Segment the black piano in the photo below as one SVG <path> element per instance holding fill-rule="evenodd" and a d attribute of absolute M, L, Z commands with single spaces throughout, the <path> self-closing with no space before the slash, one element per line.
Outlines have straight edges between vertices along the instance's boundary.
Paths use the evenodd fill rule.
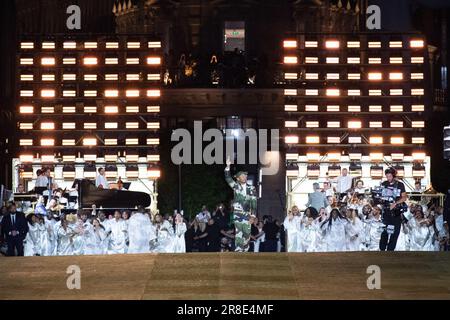
<path fill-rule="evenodd" d="M 144 192 L 129 191 L 125 190 L 105 189 L 100 189 L 95 186 L 94 182 L 87 179 L 78 179 L 73 183 L 78 185 L 78 190 L 79 196 L 78 200 L 79 208 L 85 209 L 90 208 L 95 204 L 97 208 L 110 209 L 134 209 L 138 206 L 143 206 L 144 208 L 150 206 L 151 200 L 150 195 Z"/>

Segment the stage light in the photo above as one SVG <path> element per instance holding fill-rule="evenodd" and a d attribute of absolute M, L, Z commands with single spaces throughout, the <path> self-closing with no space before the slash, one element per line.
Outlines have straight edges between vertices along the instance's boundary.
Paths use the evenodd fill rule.
<path fill-rule="evenodd" d="M 126 64 L 139 64 L 139 58 L 126 58 Z"/>
<path fill-rule="evenodd" d="M 160 143 L 160 139 L 158 138 L 147 138 L 147 145 L 159 145 Z"/>
<path fill-rule="evenodd" d="M 63 113 L 75 113 L 76 111 L 76 107 L 74 106 L 63 106 Z"/>
<path fill-rule="evenodd" d="M 76 90 L 63 90 L 63 97 L 75 97 L 76 95 Z"/>
<path fill-rule="evenodd" d="M 147 90 L 147 97 L 160 97 L 160 90 L 158 89 L 154 89 L 150 90 Z"/>
<path fill-rule="evenodd" d="M 361 93 L 360 89 L 349 89 L 347 93 L 348 96 L 360 96 L 361 94 Z"/>
<path fill-rule="evenodd" d="M 362 154 L 357 152 L 350 152 L 349 155 L 349 159 L 353 161 L 354 160 L 359 160 L 357 161 L 361 160 L 362 156 Z"/>
<path fill-rule="evenodd" d="M 55 42 L 43 42 L 42 45 L 42 49 L 55 49 Z"/>
<path fill-rule="evenodd" d="M 75 81 L 76 79 L 76 74 L 63 74 L 62 80 L 65 81 Z"/>
<path fill-rule="evenodd" d="M 404 139 L 405 138 L 401 137 L 394 136 L 390 138 L 390 143 L 396 145 L 400 145 L 404 144 Z"/>
<path fill-rule="evenodd" d="M 31 139 L 20 139 L 19 141 L 19 145 L 22 146 L 32 146 L 33 144 L 33 140 Z"/>
<path fill-rule="evenodd" d="M 320 175 L 320 166 L 317 164 L 309 164 L 311 165 L 307 165 L 307 176 L 310 178 L 318 178 Z"/>
<path fill-rule="evenodd" d="M 368 44 L 368 48 L 381 48 L 381 42 L 379 41 L 369 41 Z"/>
<path fill-rule="evenodd" d="M 327 112 L 339 112 L 340 110 L 340 106 L 338 105 L 327 105 Z"/>
<path fill-rule="evenodd" d="M 417 89 L 411 89 L 411 95 L 424 95 L 424 89 L 420 88 L 419 89 L 415 88 Z"/>
<path fill-rule="evenodd" d="M 299 156 L 298 153 L 287 152 L 286 155 L 286 160 L 292 160 L 297 161 Z"/>
<path fill-rule="evenodd" d="M 369 112 L 382 112 L 382 106 L 380 105 L 369 105 Z"/>
<path fill-rule="evenodd" d="M 83 159 L 85 161 L 96 161 L 97 157 L 97 155 L 95 154 L 84 154 Z"/>
<path fill-rule="evenodd" d="M 403 153 L 399 153 L 395 152 L 396 153 L 391 153 L 391 159 L 394 161 L 403 161 L 404 157 L 404 154 Z"/>
<path fill-rule="evenodd" d="M 283 62 L 286 64 L 297 64 L 298 62 L 298 60 L 296 56 L 285 56 Z"/>
<path fill-rule="evenodd" d="M 383 153 L 377 152 L 371 152 L 370 155 L 370 160 L 373 161 L 382 161 L 384 156 Z"/>
<path fill-rule="evenodd" d="M 55 156 L 53 155 L 42 155 L 41 158 L 41 162 L 46 163 L 56 162 L 55 161 Z"/>
<path fill-rule="evenodd" d="M 318 42 L 316 41 L 305 41 L 305 48 L 314 48 L 318 47 Z"/>
<path fill-rule="evenodd" d="M 42 146 L 54 146 L 55 142 L 55 140 L 51 138 L 44 138 L 40 140 L 41 147 Z"/>
<path fill-rule="evenodd" d="M 63 48 L 66 49 L 76 49 L 76 42 L 70 41 L 65 41 L 63 44 Z"/>
<path fill-rule="evenodd" d="M 305 73 L 305 79 L 310 80 L 318 80 L 319 76 L 319 74 L 317 73 Z"/>
<path fill-rule="evenodd" d="M 403 58 L 401 57 L 390 57 L 390 60 L 389 60 L 391 64 L 402 64 L 403 62 Z"/>
<path fill-rule="evenodd" d="M 83 138 L 83 145 L 86 146 L 93 146 L 97 145 L 97 141 L 96 138 Z"/>
<path fill-rule="evenodd" d="M 393 128 L 402 128 L 404 126 L 403 121 L 391 121 L 390 123 L 390 127 Z"/>
<path fill-rule="evenodd" d="M 339 57 L 326 57 L 326 63 L 329 64 L 338 64 L 339 62 Z"/>
<path fill-rule="evenodd" d="M 381 64 L 381 58 L 377 57 L 369 57 L 368 62 L 370 64 Z"/>
<path fill-rule="evenodd" d="M 335 178 L 339 176 L 340 176 L 341 172 L 341 166 L 336 164 L 328 166 L 328 177 Z"/>
<path fill-rule="evenodd" d="M 105 80 L 108 81 L 117 81 L 118 79 L 118 74 L 105 74 Z"/>
<path fill-rule="evenodd" d="M 341 159 L 341 154 L 338 152 L 330 152 L 327 154 L 328 160 L 328 161 L 337 162 L 339 162 Z"/>
<path fill-rule="evenodd" d="M 97 49 L 98 45 L 97 42 L 84 42 L 84 48 L 87 49 Z"/>
<path fill-rule="evenodd" d="M 161 58 L 159 57 L 147 57 L 147 64 L 152 65 L 160 65 L 161 63 Z"/>
<path fill-rule="evenodd" d="M 389 79 L 392 80 L 403 80 L 403 73 L 399 72 L 392 72 L 390 73 L 389 74 Z"/>
<path fill-rule="evenodd" d="M 307 156 L 307 160 L 310 162 L 318 162 L 320 159 L 320 153 L 316 152 L 309 152 L 305 155 Z"/>
<path fill-rule="evenodd" d="M 84 90 L 84 96 L 87 97 L 96 97 L 97 95 L 97 91 L 95 90 Z"/>
<path fill-rule="evenodd" d="M 139 129 L 139 123 L 137 122 L 126 122 L 125 126 L 127 130 L 128 129 Z"/>
<path fill-rule="evenodd" d="M 347 41 L 347 47 L 350 48 L 359 48 L 360 46 L 360 41 Z"/>
<path fill-rule="evenodd" d="M 418 163 L 415 163 L 413 166 L 412 174 L 413 178 L 424 178 L 426 173 L 425 170 L 425 166 L 422 165 Z"/>
<path fill-rule="evenodd" d="M 424 45 L 424 41 L 421 39 L 414 39 L 410 40 L 410 47 L 413 48 L 423 48 Z"/>
<path fill-rule="evenodd" d="M 348 128 L 353 129 L 359 129 L 363 126 L 362 125 L 361 121 L 348 121 Z"/>
<path fill-rule="evenodd" d="M 118 97 L 119 93 L 118 90 L 110 89 L 106 90 L 105 89 L 104 95 L 105 97 L 110 98 L 114 97 Z"/>
<path fill-rule="evenodd" d="M 97 107 L 95 106 L 85 106 L 84 109 L 84 113 L 96 113 L 97 111 Z"/>
<path fill-rule="evenodd" d="M 340 76 L 339 73 L 327 73 L 326 75 L 326 79 L 329 80 L 339 80 Z"/>
<path fill-rule="evenodd" d="M 327 127 L 330 128 L 340 128 L 340 121 L 327 121 Z"/>
<path fill-rule="evenodd" d="M 287 167 L 286 168 L 286 176 L 291 178 L 295 178 L 299 176 L 299 168 L 297 164 L 295 163 L 288 163 Z"/>
<path fill-rule="evenodd" d="M 329 96 L 333 96 L 333 97 L 341 95 L 340 94 L 340 90 L 338 89 L 326 89 L 326 95 Z"/>
<path fill-rule="evenodd" d="M 116 57 L 109 57 L 105 58 L 105 64 L 108 65 L 113 65 L 118 64 L 118 58 Z"/>
<path fill-rule="evenodd" d="M 360 144 L 362 140 L 360 136 L 349 136 L 348 139 L 348 143 L 353 144 Z"/>
<path fill-rule="evenodd" d="M 348 112 L 361 112 L 361 106 L 357 105 L 349 105 L 348 108 Z"/>
<path fill-rule="evenodd" d="M 412 81 L 413 80 L 423 80 L 424 78 L 424 74 L 422 73 L 411 73 L 410 77 Z"/>
<path fill-rule="evenodd" d="M 105 122 L 104 124 L 104 128 L 107 129 L 117 129 L 118 127 L 118 123 L 116 122 Z"/>
<path fill-rule="evenodd" d="M 382 94 L 381 90 L 379 89 L 369 89 L 369 96 L 381 96 Z"/>
<path fill-rule="evenodd" d="M 106 42 L 105 44 L 105 48 L 108 49 L 118 49 L 119 47 L 119 46 L 118 42 Z"/>
<path fill-rule="evenodd" d="M 126 138 L 125 140 L 125 144 L 128 145 L 138 145 L 139 143 L 139 139 L 137 138 Z"/>
<path fill-rule="evenodd" d="M 160 106 L 147 106 L 147 113 L 159 113 L 160 111 Z"/>
<path fill-rule="evenodd" d="M 97 57 L 85 57 L 83 60 L 84 65 L 97 65 L 98 61 Z"/>
<path fill-rule="evenodd" d="M 54 113 L 54 106 L 44 106 L 42 107 L 41 108 L 41 113 Z"/>
<path fill-rule="evenodd" d="M 285 127 L 288 128 L 297 128 L 298 126 L 298 121 L 285 121 Z"/>
<path fill-rule="evenodd" d="M 398 96 L 403 95 L 403 89 L 390 89 L 390 95 L 394 96 Z"/>
<path fill-rule="evenodd" d="M 96 164 L 85 164 L 83 174 L 84 178 L 89 178 L 93 179 L 96 178 L 97 173 L 97 169 L 95 165 Z"/>
<path fill-rule="evenodd" d="M 20 106 L 20 113 L 23 114 L 33 114 L 34 112 L 34 108 L 33 106 L 25 105 L 24 106 Z"/>
<path fill-rule="evenodd" d="M 104 139 L 104 144 L 107 145 L 117 145 L 118 142 L 117 139 L 113 138 L 108 138 Z"/>
<path fill-rule="evenodd" d="M 19 125 L 19 128 L 22 130 L 29 130 L 33 129 L 33 123 L 25 123 L 21 122 Z"/>
<path fill-rule="evenodd" d="M 318 136 L 307 136 L 306 139 L 306 143 L 309 144 L 316 144 L 320 143 L 320 137 Z"/>
<path fill-rule="evenodd" d="M 411 121 L 411 127 L 414 128 L 424 128 L 425 126 L 425 122 L 423 121 Z"/>
<path fill-rule="evenodd" d="M 317 64 L 318 62 L 318 57 L 305 57 L 305 63 L 308 64 Z"/>
<path fill-rule="evenodd" d="M 412 56 L 411 59 L 411 63 L 418 64 L 423 64 L 424 62 L 424 58 L 421 56 L 416 57 Z"/>
<path fill-rule="evenodd" d="M 105 106 L 104 111 L 104 112 L 109 114 L 114 113 L 118 113 L 118 106 Z"/>
<path fill-rule="evenodd" d="M 76 178 L 75 177 L 75 166 L 70 164 L 65 164 L 63 167 L 63 178 L 72 179 Z"/>
<path fill-rule="evenodd" d="M 160 127 L 160 123 L 158 122 L 147 122 L 147 129 L 159 129 Z"/>
<path fill-rule="evenodd" d="M 148 44 L 148 48 L 161 48 L 161 42 L 159 41 L 149 41 Z"/>
<path fill-rule="evenodd" d="M 33 162 L 34 156 L 31 154 L 21 154 L 19 157 L 20 162 L 24 163 L 25 162 Z"/>
<path fill-rule="evenodd" d="M 20 96 L 23 97 L 33 97 L 34 95 L 34 94 L 33 90 L 21 90 L 20 92 Z"/>
<path fill-rule="evenodd" d="M 297 110 L 297 105 L 285 105 L 285 106 L 284 110 L 288 112 L 296 112 Z"/>
<path fill-rule="evenodd" d="M 382 80 L 382 73 L 380 72 L 372 72 L 368 73 L 368 80 Z"/>
<path fill-rule="evenodd" d="M 379 136 L 372 136 L 371 138 L 370 136 L 369 143 L 371 144 L 375 144 L 375 145 L 379 144 L 383 144 L 383 137 Z"/>
<path fill-rule="evenodd" d="M 286 136 L 285 139 L 285 143 L 288 144 L 298 144 L 299 142 L 299 137 L 297 136 Z"/>
<path fill-rule="evenodd" d="M 34 75 L 32 74 L 21 74 L 20 76 L 20 80 L 23 81 L 33 81 L 34 79 Z"/>
<path fill-rule="evenodd" d="M 112 179 L 113 178 L 117 178 L 117 174 L 118 174 L 117 170 L 117 166 L 114 164 L 109 164 L 105 165 L 105 177 L 108 178 Z"/>
<path fill-rule="evenodd" d="M 157 167 L 153 167 L 149 166 L 147 170 L 147 174 L 149 179 L 157 179 L 161 177 L 161 172 Z"/>
<path fill-rule="evenodd" d="M 362 175 L 362 168 L 361 164 L 353 162 L 349 164 L 349 174 L 354 177 L 361 177 Z"/>
<path fill-rule="evenodd" d="M 402 179 L 404 176 L 404 166 L 399 165 L 396 165 L 392 167 L 396 170 L 396 177 Z"/>
<path fill-rule="evenodd" d="M 318 89 L 306 89 L 305 91 L 305 95 L 310 96 L 317 96 L 318 94 Z"/>
<path fill-rule="evenodd" d="M 70 57 L 64 57 L 63 60 L 63 65 L 72 65 L 76 64 L 76 58 Z"/>
<path fill-rule="evenodd" d="M 347 64 L 360 64 L 360 57 L 348 57 L 347 60 Z"/>
<path fill-rule="evenodd" d="M 340 142 L 340 137 L 336 136 L 328 136 L 327 139 L 327 143 L 330 144 L 339 144 Z"/>
<path fill-rule="evenodd" d="M 97 123 L 93 122 L 95 123 L 84 123 L 84 129 L 97 129 Z"/>
<path fill-rule="evenodd" d="M 63 139 L 62 142 L 62 146 L 75 146 L 76 144 L 75 139 Z"/>
<path fill-rule="evenodd" d="M 139 90 L 131 89 L 127 90 L 126 91 L 126 97 L 139 97 L 140 93 Z"/>
<path fill-rule="evenodd" d="M 20 65 L 33 65 L 34 61 L 33 63 L 33 58 L 20 58 Z"/>
<path fill-rule="evenodd" d="M 389 43 L 389 47 L 392 48 L 402 48 L 403 44 L 402 41 L 390 41 Z"/>
<path fill-rule="evenodd" d="M 347 77 L 349 81 L 350 80 L 360 80 L 360 73 L 348 73 Z"/>
<path fill-rule="evenodd" d="M 41 130 L 54 130 L 55 128 L 55 124 L 52 122 L 42 122 L 40 128 L 41 126 Z"/>
<path fill-rule="evenodd" d="M 135 165 L 133 166 L 127 165 L 126 170 L 126 174 L 128 179 L 131 179 L 138 178 L 139 174 L 139 171 L 137 166 Z"/>
<path fill-rule="evenodd" d="M 298 78 L 298 74 L 296 73 L 285 73 L 284 76 L 285 79 L 288 80 L 296 80 Z"/>
<path fill-rule="evenodd" d="M 74 155 L 64 155 L 62 156 L 63 162 L 75 162 L 76 158 Z"/>
<path fill-rule="evenodd" d="M 318 128 L 319 126 L 319 121 L 306 121 L 306 127 L 309 128 Z"/>
<path fill-rule="evenodd" d="M 372 128 L 382 128 L 383 126 L 383 125 L 382 121 L 370 121 L 369 123 L 369 127 Z"/>
<path fill-rule="evenodd" d="M 126 154 L 126 156 L 125 157 L 127 162 L 138 162 L 139 159 L 139 155 L 135 154 Z"/>
<path fill-rule="evenodd" d="M 338 49 L 340 45 L 339 41 L 335 40 L 327 40 L 325 43 L 325 47 L 328 49 Z"/>
<path fill-rule="evenodd" d="M 160 160 L 160 155 L 158 154 L 150 154 L 152 155 L 147 155 L 147 162 L 159 162 Z"/>
<path fill-rule="evenodd" d="M 384 167 L 377 165 L 370 167 L 370 172 L 371 178 L 376 179 L 381 179 L 383 176 L 383 168 Z"/>
<path fill-rule="evenodd" d="M 118 158 L 119 157 L 115 154 L 106 154 L 104 157 L 105 162 L 116 162 Z"/>
<path fill-rule="evenodd" d="M 159 81 L 161 78 L 160 74 L 147 74 L 147 80 L 152 80 Z"/>
<path fill-rule="evenodd" d="M 283 43 L 283 47 L 286 48 L 296 48 L 297 46 L 297 41 L 293 40 L 284 40 Z"/>
<path fill-rule="evenodd" d="M 126 113 L 138 113 L 139 111 L 139 106 L 126 106 Z"/>
<path fill-rule="evenodd" d="M 414 161 L 424 161 L 426 157 L 426 156 L 425 152 L 421 152 L 417 151 L 419 152 L 414 152 L 412 153 L 412 157 Z"/>
<path fill-rule="evenodd" d="M 425 137 L 412 137 L 412 143 L 415 144 L 424 144 L 425 142 Z"/>
<path fill-rule="evenodd" d="M 140 79 L 140 78 L 139 74 L 126 74 L 126 80 L 129 81 L 135 81 Z"/>
<path fill-rule="evenodd" d="M 140 42 L 127 42 L 127 48 L 130 49 L 136 49 L 140 48 Z"/>
<path fill-rule="evenodd" d="M 21 49 L 34 49 L 34 43 L 32 42 L 21 42 Z"/>
<path fill-rule="evenodd" d="M 76 125 L 75 122 L 66 122 L 62 123 L 62 129 L 65 130 L 71 130 L 76 129 Z"/>
<path fill-rule="evenodd" d="M 44 98 L 54 98 L 55 96 L 55 90 L 53 89 L 42 89 L 41 92 L 41 97 Z"/>
<path fill-rule="evenodd" d="M 95 74 L 85 74 L 84 76 L 84 80 L 87 81 L 97 81 L 97 75 Z"/>

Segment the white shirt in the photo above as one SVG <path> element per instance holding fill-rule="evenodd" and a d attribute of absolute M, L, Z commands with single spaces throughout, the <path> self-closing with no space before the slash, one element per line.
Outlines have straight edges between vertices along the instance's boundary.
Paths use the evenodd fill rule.
<path fill-rule="evenodd" d="M 339 176 L 337 179 L 336 189 L 338 193 L 344 193 L 349 189 L 351 188 L 353 178 L 349 175 L 345 176 Z"/>
<path fill-rule="evenodd" d="M 38 176 L 36 180 L 35 187 L 47 187 L 48 183 L 48 177 L 43 175 L 39 175 L 41 176 Z"/>
<path fill-rule="evenodd" d="M 196 217 L 199 221 L 199 222 L 203 222 L 206 223 L 210 220 L 211 216 L 209 212 L 210 211 L 203 212 L 203 211 L 199 213 L 198 213 Z"/>
<path fill-rule="evenodd" d="M 109 189 L 109 184 L 105 176 L 101 175 L 98 175 L 96 178 L 96 187 L 99 187 L 99 185 L 102 185 L 104 189 Z"/>
<path fill-rule="evenodd" d="M 325 192 L 325 196 L 327 197 L 330 196 L 334 196 L 334 192 L 331 188 L 324 191 Z"/>

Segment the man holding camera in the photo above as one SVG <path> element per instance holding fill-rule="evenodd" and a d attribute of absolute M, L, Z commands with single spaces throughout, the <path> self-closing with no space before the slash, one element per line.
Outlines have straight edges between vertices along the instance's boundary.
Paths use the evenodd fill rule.
<path fill-rule="evenodd" d="M 381 235 L 380 244 L 380 250 L 383 251 L 387 250 L 392 251 L 395 249 L 398 237 L 400 232 L 402 219 L 402 213 L 399 208 L 399 205 L 406 202 L 407 196 L 404 184 L 396 179 L 396 170 L 393 168 L 389 168 L 385 170 L 385 175 L 387 180 L 382 183 L 385 193 L 389 195 L 388 204 L 384 204 L 383 215 L 383 222 L 386 227 Z"/>

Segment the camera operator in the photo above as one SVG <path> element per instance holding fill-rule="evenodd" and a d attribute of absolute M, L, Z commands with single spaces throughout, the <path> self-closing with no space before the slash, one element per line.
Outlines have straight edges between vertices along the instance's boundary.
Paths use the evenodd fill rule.
<path fill-rule="evenodd" d="M 387 226 L 381 234 L 380 245 L 380 250 L 383 251 L 387 250 L 392 251 L 395 249 L 398 237 L 400 232 L 402 219 L 402 212 L 396 207 L 407 200 L 407 196 L 404 184 L 396 179 L 396 170 L 393 168 L 389 168 L 385 170 L 386 181 L 381 184 L 384 189 L 388 189 L 388 194 L 393 196 L 385 204 L 383 210 L 383 223 Z"/>

